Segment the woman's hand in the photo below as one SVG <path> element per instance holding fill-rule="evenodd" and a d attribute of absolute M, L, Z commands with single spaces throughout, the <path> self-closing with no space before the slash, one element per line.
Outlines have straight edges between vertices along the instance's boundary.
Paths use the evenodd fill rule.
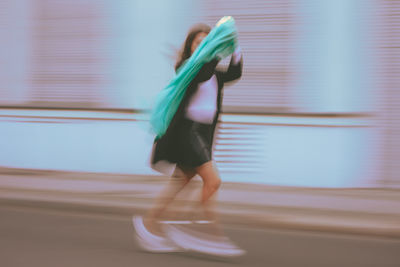
<path fill-rule="evenodd" d="M 234 52 L 233 51 L 232 58 L 232 63 L 236 65 L 240 62 L 242 55 L 242 51 L 240 46 L 238 45 Z"/>

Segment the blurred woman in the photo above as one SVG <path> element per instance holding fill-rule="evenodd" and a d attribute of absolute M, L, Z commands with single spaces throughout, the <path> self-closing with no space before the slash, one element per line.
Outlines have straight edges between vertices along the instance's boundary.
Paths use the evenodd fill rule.
<path fill-rule="evenodd" d="M 134 216 L 133 220 L 141 247 L 149 251 L 158 252 L 165 252 L 182 250 L 192 250 L 221 255 L 241 255 L 243 251 L 231 243 L 224 235 L 218 226 L 212 205 L 216 194 L 221 184 L 221 179 L 212 157 L 213 138 L 221 108 L 222 98 L 222 90 L 225 83 L 240 79 L 242 72 L 242 57 L 238 46 L 231 58 L 227 71 L 220 71 L 215 68 L 221 59 L 217 57 L 204 64 L 187 88 L 182 100 L 164 135 L 155 141 L 153 148 L 151 163 L 153 168 L 160 171 L 160 167 L 166 163 L 175 164 L 176 168 L 170 186 L 157 200 L 155 205 L 144 218 Z M 201 193 L 201 205 L 207 220 L 210 224 L 211 233 L 205 238 L 211 243 L 206 246 L 200 241 L 204 236 L 197 236 L 192 232 L 188 232 L 177 226 L 168 225 L 162 228 L 159 221 L 162 214 L 177 195 L 191 180 L 196 175 L 200 176 L 203 182 Z M 197 24 L 189 31 L 175 66 L 176 71 L 188 60 L 202 41 L 209 33 L 211 29 L 207 24 Z M 187 242 L 187 238 L 191 238 L 192 242 Z"/>

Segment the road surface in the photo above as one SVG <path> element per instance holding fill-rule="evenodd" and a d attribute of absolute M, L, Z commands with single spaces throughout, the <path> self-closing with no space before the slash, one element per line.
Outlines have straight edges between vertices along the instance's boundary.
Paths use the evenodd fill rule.
<path fill-rule="evenodd" d="M 211 267 L 216 266 L 261 266 L 284 267 L 288 266 L 305 267 L 368 267 L 400 267 L 400 240 L 396 239 L 367 237 L 266 229 L 259 229 L 234 225 L 224 225 L 227 233 L 234 241 L 249 253 L 235 260 L 227 260 L 191 254 L 155 254 L 140 252 L 133 238 L 133 230 L 130 217 L 119 215 L 101 214 L 97 212 L 68 211 L 30 207 L 10 206 L 2 205 L 0 209 L 0 267 L 70 267 L 88 267 L 93 266 L 100 267 L 165 266 L 188 266 L 192 267 L 203 266 Z"/>

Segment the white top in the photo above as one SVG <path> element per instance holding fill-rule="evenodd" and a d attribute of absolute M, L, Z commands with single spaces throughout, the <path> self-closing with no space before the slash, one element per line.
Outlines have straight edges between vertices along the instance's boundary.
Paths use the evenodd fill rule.
<path fill-rule="evenodd" d="M 199 83 L 198 87 L 196 91 L 191 98 L 187 107 L 185 116 L 190 119 L 197 122 L 208 124 L 212 123 L 216 114 L 217 108 L 217 103 L 218 87 L 216 75 L 214 74 L 209 80 Z"/>
<path fill-rule="evenodd" d="M 187 107 L 185 115 L 187 118 L 197 122 L 208 124 L 212 123 L 216 114 L 217 109 L 217 105 L 218 85 L 215 73 L 210 79 L 199 84 L 197 90 L 191 98 Z M 232 55 L 233 59 L 233 64 L 237 65 L 241 59 L 241 49 L 239 45 Z"/>

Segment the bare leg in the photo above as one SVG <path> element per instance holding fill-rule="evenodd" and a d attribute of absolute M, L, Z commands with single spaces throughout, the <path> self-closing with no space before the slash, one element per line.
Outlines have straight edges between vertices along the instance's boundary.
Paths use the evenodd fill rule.
<path fill-rule="evenodd" d="M 195 169 L 202 179 L 203 181 L 203 185 L 201 193 L 201 201 L 200 203 L 207 218 L 213 222 L 213 223 L 202 225 L 192 225 L 193 230 L 190 230 L 190 226 L 185 227 L 183 226 L 168 226 L 171 231 L 168 236 L 177 245 L 190 250 L 199 251 L 205 253 L 210 253 L 210 245 L 199 242 L 190 242 L 188 236 L 192 238 L 200 240 L 207 240 L 213 242 L 215 246 L 219 248 L 219 252 L 222 255 L 236 256 L 243 255 L 245 251 L 236 246 L 223 232 L 216 218 L 216 215 L 214 211 L 215 200 L 216 194 L 221 184 L 221 180 L 214 162 L 210 161 L 200 166 Z"/>
<path fill-rule="evenodd" d="M 221 180 L 215 165 L 212 161 L 210 161 L 196 168 L 196 172 L 200 175 L 203 181 L 203 186 L 201 196 L 201 204 L 203 208 L 205 215 L 211 220 L 216 221 L 216 216 L 214 211 L 215 199 L 216 194 L 221 184 Z"/>
<path fill-rule="evenodd" d="M 167 186 L 161 193 L 158 197 L 154 206 L 148 213 L 145 217 L 144 223 L 148 230 L 154 234 L 162 235 L 162 231 L 160 226 L 157 222 L 162 214 L 167 209 L 169 205 L 176 197 L 179 192 L 190 182 L 191 178 L 195 176 L 196 174 L 194 170 L 188 170 L 184 168 L 180 168 L 185 176 L 181 177 L 173 177 Z"/>

